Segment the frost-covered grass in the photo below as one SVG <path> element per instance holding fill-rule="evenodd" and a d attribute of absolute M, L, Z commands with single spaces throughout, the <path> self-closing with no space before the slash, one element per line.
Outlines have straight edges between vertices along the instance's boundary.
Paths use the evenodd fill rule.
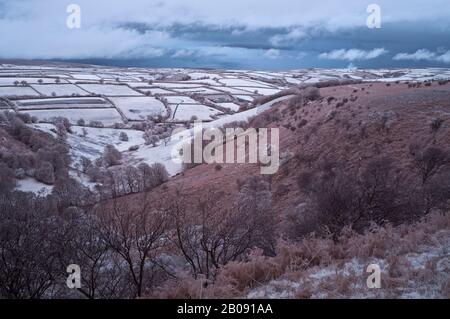
<path fill-rule="evenodd" d="M 48 98 L 32 99 L 16 100 L 19 104 L 24 106 L 33 105 L 47 105 L 56 104 L 58 105 L 63 104 L 72 105 L 93 104 L 97 104 L 100 106 L 107 103 L 106 99 L 94 97 L 75 97 L 73 98 Z"/>
<path fill-rule="evenodd" d="M 226 102 L 222 103 L 215 103 L 218 105 L 224 108 L 226 108 L 232 111 L 238 112 L 237 111 L 239 110 L 240 106 L 234 103 Z"/>
<path fill-rule="evenodd" d="M 40 196 L 45 196 L 51 193 L 53 189 L 53 186 L 44 184 L 32 178 L 28 177 L 27 178 L 20 180 L 19 179 L 17 183 L 16 190 L 17 190 L 25 192 L 32 192 Z"/>
<path fill-rule="evenodd" d="M 125 85 L 102 84 L 79 84 L 80 87 L 87 91 L 91 93 L 99 94 L 109 96 L 137 96 L 142 95 L 142 94 L 136 91 Z"/>
<path fill-rule="evenodd" d="M 199 84 L 187 83 L 183 82 L 179 81 L 181 82 L 154 82 L 153 85 L 156 86 L 163 88 L 167 88 L 171 89 L 176 88 L 193 88 L 201 86 Z"/>
<path fill-rule="evenodd" d="M 265 83 L 251 80 L 247 80 L 239 78 L 229 78 L 227 79 L 220 79 L 219 82 L 227 86 L 236 87 L 255 87 L 268 88 L 273 87 Z"/>
<path fill-rule="evenodd" d="M 74 168 L 79 168 L 80 158 L 85 157 L 93 161 L 100 157 L 102 154 L 106 145 L 112 145 L 117 148 L 120 152 L 128 152 L 129 147 L 137 145 L 142 146 L 145 142 L 143 138 L 143 132 L 135 130 L 127 129 L 101 128 L 85 127 L 73 125 L 71 128 L 73 134 L 67 134 L 67 142 L 70 147 L 70 152 Z M 55 128 L 53 124 L 46 123 L 32 124 L 33 127 L 56 136 L 56 135 L 53 131 Z M 128 141 L 121 141 L 119 137 L 122 132 L 126 133 L 128 137 Z"/>
<path fill-rule="evenodd" d="M 77 73 L 73 73 L 71 74 L 72 78 L 79 80 L 100 80 L 100 77 L 94 74 L 87 74 Z"/>
<path fill-rule="evenodd" d="M 435 213 L 415 225 L 403 225 L 395 228 L 390 226 L 379 228 L 362 236 L 351 232 L 343 234 L 337 243 L 324 239 L 307 239 L 297 247 L 292 244 L 282 247 L 286 261 L 290 261 L 282 275 L 247 292 L 247 298 L 446 298 L 450 298 L 450 214 Z M 368 264 L 379 264 L 381 271 L 381 289 L 368 289 L 366 282 L 368 277 L 367 268 Z M 310 253 L 310 261 L 306 263 L 301 253 L 307 246 Z M 312 258 L 320 260 L 312 262 Z"/>
<path fill-rule="evenodd" d="M 280 89 L 268 88 L 250 87 L 238 87 L 238 89 L 240 89 L 250 92 L 248 93 L 263 95 L 272 95 L 277 93 L 281 91 Z"/>
<path fill-rule="evenodd" d="M 83 95 L 87 95 L 88 93 L 75 85 L 71 84 L 44 84 L 42 85 L 32 85 L 33 88 L 43 95 L 49 96 L 53 96 L 53 92 L 56 96 L 65 96 L 74 94 Z"/>
<path fill-rule="evenodd" d="M 184 121 L 188 121 L 194 116 L 196 116 L 198 120 L 209 121 L 213 119 L 213 116 L 217 115 L 222 114 L 222 112 L 213 108 L 204 105 L 198 104 L 181 104 L 177 106 L 175 105 L 170 105 L 172 112 L 172 120 L 179 122 Z"/>
<path fill-rule="evenodd" d="M 415 224 L 405 224 L 395 227 L 388 225 L 372 229 L 364 234 L 358 234 L 348 229 L 336 240 L 311 236 L 297 242 L 287 242 L 279 240 L 274 258 L 264 256 L 258 251 L 254 251 L 245 262 L 232 262 L 222 267 L 214 282 L 202 290 L 203 298 L 337 298 L 450 298 L 450 214 L 434 212 Z M 198 298 L 198 289 L 203 281 L 186 278 L 174 286 L 167 287 L 159 293 L 158 297 L 170 296 L 174 298 Z M 367 288 L 368 275 L 367 268 L 369 264 L 379 264 L 381 272 L 381 288 Z"/>
<path fill-rule="evenodd" d="M 239 95 L 239 94 L 244 95 L 249 94 L 249 92 L 244 90 L 230 87 L 224 86 L 219 86 L 221 87 L 216 87 L 216 89 L 227 93 Z"/>
<path fill-rule="evenodd" d="M 29 87 L 11 86 L 0 86 L 0 97 L 4 97 L 25 96 L 41 96 L 36 91 Z"/>
<path fill-rule="evenodd" d="M 87 124 L 91 121 L 98 121 L 106 125 L 111 125 L 115 123 L 121 123 L 122 119 L 120 115 L 115 108 L 104 108 L 94 109 L 90 109 L 66 109 L 32 110 L 28 110 L 23 113 L 28 113 L 33 116 L 36 116 L 40 121 L 49 122 L 52 118 L 57 117 L 64 117 L 68 119 L 72 124 L 76 124 L 79 119 L 84 119 Z"/>
<path fill-rule="evenodd" d="M 20 82 L 25 81 L 29 84 L 36 84 L 42 81 L 42 83 L 55 83 L 56 78 L 52 78 L 43 76 L 44 77 L 0 77 L 0 85 L 13 85 L 17 80 L 20 84 Z M 61 83 L 67 83 L 67 81 L 63 79 L 59 79 Z"/>
<path fill-rule="evenodd" d="M 139 90 L 145 93 L 149 92 L 152 95 L 160 94 L 164 95 L 171 94 L 173 95 L 176 94 L 175 92 L 159 88 L 142 88 Z"/>
<path fill-rule="evenodd" d="M 167 102 L 170 104 L 181 104 L 179 103 L 186 104 L 197 104 L 198 102 L 191 98 L 187 96 L 175 95 L 177 96 L 166 96 Z"/>
<path fill-rule="evenodd" d="M 145 120 L 148 116 L 152 116 L 161 115 L 165 116 L 167 112 L 164 104 L 160 101 L 153 97 L 113 97 L 109 99 L 123 112 L 127 119 L 132 120 Z"/>
<path fill-rule="evenodd" d="M 188 93 L 207 94 L 219 94 L 220 92 L 212 88 L 206 87 L 200 87 L 196 88 L 189 88 L 181 89 L 183 88 L 178 89 L 174 89 L 174 91 L 181 93 Z"/>

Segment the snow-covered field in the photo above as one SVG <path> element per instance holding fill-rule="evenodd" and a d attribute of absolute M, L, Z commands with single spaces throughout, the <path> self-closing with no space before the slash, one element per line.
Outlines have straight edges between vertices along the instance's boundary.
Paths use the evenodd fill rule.
<path fill-rule="evenodd" d="M 23 192 L 32 192 L 37 194 L 41 196 L 45 196 L 51 193 L 53 189 L 53 186 L 44 184 L 32 178 L 28 177 L 27 178 L 20 180 L 18 180 L 17 184 L 16 189 Z"/>
<path fill-rule="evenodd" d="M 435 79 L 450 79 L 450 69 L 409 69 L 387 70 L 329 69 L 294 70 L 278 72 L 234 70 L 153 69 L 143 68 L 120 68 L 95 66 L 79 68 L 71 66 L 32 66 L 7 64 L 0 66 L 0 100 L 2 108 L 9 108 L 12 104 L 17 110 L 36 116 L 40 123 L 34 124 L 36 128 L 50 132 L 52 125 L 48 123 L 55 117 L 67 117 L 72 124 L 76 124 L 79 119 L 85 119 L 85 127 L 73 126 L 73 134 L 67 134 L 75 167 L 81 156 L 93 159 L 100 157 L 105 145 L 111 144 L 117 147 L 127 158 L 127 162 L 133 165 L 143 162 L 150 164 L 157 162 L 163 163 L 171 175 L 178 173 L 182 167 L 171 160 L 171 153 L 174 146 L 178 141 L 159 141 L 156 146 L 144 144 L 143 131 L 132 126 L 137 122 L 146 122 L 149 116 L 164 115 L 161 125 L 168 126 L 196 118 L 207 122 L 203 127 L 216 127 L 234 121 L 244 121 L 288 97 L 284 97 L 273 100 L 259 107 L 239 112 L 242 107 L 248 107 L 255 98 L 264 95 L 271 95 L 293 86 L 329 80 L 347 79 L 351 78 L 366 81 L 419 81 Z M 24 189 L 30 189 L 34 187 L 30 181 L 23 181 L 20 187 Z M 120 132 L 125 132 L 130 139 L 126 142 L 119 139 Z M 91 121 L 101 122 L 106 128 L 92 127 Z M 237 113 L 229 115 L 223 112 L 224 108 Z M 139 146 L 137 150 L 129 151 L 129 146 Z M 154 95 L 163 95 L 162 101 L 156 99 Z M 121 124 L 120 129 L 112 127 L 117 123 Z M 203 105 L 209 100 L 212 105 Z M 73 95 L 80 95 L 84 97 L 69 97 Z M 172 113 L 167 117 L 168 108 Z M 86 97 L 90 94 L 100 95 Z"/>
<path fill-rule="evenodd" d="M 240 106 L 234 103 L 226 102 L 224 103 L 217 103 L 217 105 L 222 106 L 220 107 L 226 108 L 232 111 L 237 112 L 239 110 Z"/>
<path fill-rule="evenodd" d="M 25 87 L 13 86 L 7 87 L 0 87 L 0 96 L 4 97 L 25 96 L 39 96 L 39 93 L 38 93 L 30 87 Z"/>
<path fill-rule="evenodd" d="M 165 116 L 167 112 L 164 104 L 160 101 L 153 97 L 111 97 L 110 99 L 123 113 L 127 119 L 136 121 L 143 120 L 147 119 L 148 116 L 154 116 L 161 115 Z"/>
<path fill-rule="evenodd" d="M 181 104 L 177 105 L 171 105 L 172 113 L 172 119 L 177 122 L 185 121 L 189 121 L 193 116 L 196 116 L 198 120 L 207 121 L 212 120 L 212 116 L 217 115 L 222 113 L 222 112 L 207 106 L 199 104 Z"/>
<path fill-rule="evenodd" d="M 100 84 L 79 84 L 79 87 L 91 93 L 104 95 L 109 96 L 137 96 L 142 95 L 142 94 L 136 91 L 125 85 Z"/>
<path fill-rule="evenodd" d="M 161 94 L 161 95 L 174 94 L 174 92 L 167 90 L 159 88 L 142 88 L 139 90 L 147 94 L 147 92 L 152 95 Z"/>
<path fill-rule="evenodd" d="M 42 80 L 42 83 L 55 83 L 56 79 L 57 78 L 52 78 L 43 76 L 41 77 L 0 77 L 0 86 L 9 85 L 11 86 L 18 82 L 20 83 L 24 81 L 28 83 L 29 84 L 37 84 L 41 82 Z M 60 79 L 60 83 L 67 83 L 65 79 Z"/>
<path fill-rule="evenodd" d="M 74 94 L 77 95 L 88 95 L 89 93 L 83 90 L 77 86 L 72 84 L 47 84 L 37 85 L 33 84 L 32 87 L 37 91 L 43 95 L 48 96 L 66 96 Z"/>
<path fill-rule="evenodd" d="M 195 104 L 199 103 L 197 102 L 193 99 L 187 96 L 180 96 L 176 95 L 178 96 L 168 96 L 164 98 L 166 98 L 168 103 L 171 104 Z"/>
<path fill-rule="evenodd" d="M 111 125 L 115 123 L 121 123 L 122 121 L 121 115 L 119 113 L 115 108 L 99 108 L 97 109 L 89 108 L 87 109 L 62 109 L 40 110 L 27 110 L 26 112 L 33 116 L 36 116 L 40 121 L 50 122 L 52 118 L 59 117 L 65 117 L 73 124 L 77 123 L 78 120 L 83 119 L 88 123 L 91 121 L 98 121 L 106 125 Z"/>

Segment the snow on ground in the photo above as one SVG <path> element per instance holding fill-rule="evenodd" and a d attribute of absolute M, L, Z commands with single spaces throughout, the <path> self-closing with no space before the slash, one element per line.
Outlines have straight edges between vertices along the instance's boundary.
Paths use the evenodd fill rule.
<path fill-rule="evenodd" d="M 67 142 L 72 150 L 70 151 L 73 163 L 72 166 L 76 168 L 79 164 L 81 157 L 85 157 L 93 161 L 101 156 L 105 146 L 110 144 L 116 147 L 121 152 L 126 152 L 132 146 L 139 145 L 143 145 L 145 142 L 142 131 L 127 129 L 99 128 L 77 126 L 73 125 L 71 129 L 73 133 L 67 135 Z M 40 123 L 38 124 L 32 124 L 31 126 L 55 136 L 55 133 L 51 130 L 55 128 L 53 124 L 45 123 Z M 119 137 L 122 132 L 126 133 L 128 137 L 128 141 L 121 141 Z"/>
<path fill-rule="evenodd" d="M 249 92 L 243 90 L 225 86 L 222 86 L 218 87 L 214 87 L 218 90 L 232 94 L 240 94 L 242 95 L 249 94 Z"/>
<path fill-rule="evenodd" d="M 192 80 L 204 79 L 205 78 L 207 79 L 215 77 L 215 74 L 208 73 L 204 72 L 192 72 L 187 74 L 192 78 Z"/>
<path fill-rule="evenodd" d="M 112 108 L 112 105 L 108 103 L 96 103 L 90 104 L 86 103 L 78 104 L 60 104 L 51 103 L 47 104 L 35 104 L 17 105 L 17 107 L 20 111 L 37 110 L 57 110 L 55 111 L 61 110 L 73 110 L 73 112 L 77 112 L 77 109 L 89 109 L 93 110 L 101 108 Z"/>
<path fill-rule="evenodd" d="M 73 126 L 72 129 L 75 134 L 68 134 L 68 142 L 71 147 L 71 153 L 73 161 L 73 166 L 77 166 L 81 157 L 83 156 L 92 160 L 99 158 L 102 154 L 105 146 L 110 144 L 116 147 L 121 152 L 126 152 L 132 146 L 144 144 L 143 133 L 142 131 L 123 129 L 99 128 L 91 128 L 87 127 Z M 122 132 L 126 133 L 128 137 L 128 141 L 121 141 L 119 136 Z M 83 128 L 87 134 L 84 136 Z"/>
<path fill-rule="evenodd" d="M 273 88 L 273 87 L 267 84 L 261 82 L 250 80 L 245 80 L 238 78 L 233 78 L 229 79 L 220 79 L 219 82 L 227 86 L 234 87 L 254 87 L 269 88 Z"/>
<path fill-rule="evenodd" d="M 55 83 L 56 78 L 47 78 L 43 76 L 44 77 L 0 77 L 0 85 L 9 85 L 13 86 L 16 81 L 20 82 L 25 81 L 29 84 L 38 84 L 40 79 L 43 83 Z M 62 83 L 67 83 L 66 80 L 62 79 L 59 81 Z"/>
<path fill-rule="evenodd" d="M 137 96 L 142 95 L 142 94 L 136 91 L 125 85 L 102 84 L 79 84 L 80 87 L 85 90 L 92 93 L 104 95 L 109 96 L 128 96 L 126 95 L 133 96 Z"/>
<path fill-rule="evenodd" d="M 235 98 L 246 101 L 251 102 L 254 100 L 254 96 L 246 95 L 242 95 L 238 94 L 240 95 L 234 95 Z"/>
<path fill-rule="evenodd" d="M 174 89 L 174 91 L 181 93 L 188 93 L 207 94 L 216 94 L 221 93 L 221 92 L 208 87 L 200 87 L 196 88 L 192 88 L 178 89 Z"/>
<path fill-rule="evenodd" d="M 95 109 L 89 108 L 91 109 L 79 109 L 75 110 L 71 109 L 62 109 L 40 110 L 28 110 L 24 112 L 36 117 L 42 121 L 49 121 L 55 117 L 66 117 L 70 122 L 70 123 L 74 124 L 80 119 L 84 119 L 87 124 L 91 121 L 98 121 L 106 125 L 111 125 L 115 123 L 122 123 L 122 119 L 120 115 L 115 108 L 101 108 Z"/>
<path fill-rule="evenodd" d="M 43 95 L 49 96 L 53 96 L 53 92 L 56 96 L 65 96 L 74 94 L 81 95 L 87 95 L 88 93 L 77 86 L 73 84 L 44 84 L 42 85 L 32 85 L 33 88 Z"/>
<path fill-rule="evenodd" d="M 173 82 L 154 82 L 153 85 L 156 86 L 163 88 L 167 88 L 171 89 L 178 88 L 192 88 L 199 87 L 200 85 L 196 83 L 192 83 L 178 82 L 179 83 Z"/>
<path fill-rule="evenodd" d="M 246 297 L 250 299 L 268 298 L 273 299 L 282 299 L 297 298 L 305 287 L 311 298 L 381 298 L 398 298 L 409 299 L 432 298 L 441 298 L 441 286 L 447 280 L 450 269 L 450 234 L 448 230 L 446 235 L 432 244 L 418 247 L 418 252 L 398 256 L 399 260 L 403 260 L 403 269 L 396 269 L 396 264 L 387 260 L 370 257 L 365 260 L 354 258 L 341 264 L 324 267 L 315 266 L 303 272 L 303 275 L 298 280 L 280 279 L 273 280 L 250 291 Z M 381 271 L 382 285 L 380 289 L 369 289 L 365 281 L 369 275 L 366 271 L 368 264 L 379 264 Z M 400 284 L 396 287 L 383 287 L 383 276 L 395 276 Z M 340 282 L 346 281 L 351 294 L 339 292 Z M 435 264 L 435 278 L 429 279 L 431 270 L 429 266 Z M 334 281 L 337 288 L 329 290 L 325 288 Z"/>
<path fill-rule="evenodd" d="M 72 78 L 79 80 L 100 80 L 99 76 L 92 74 L 86 74 L 75 73 L 71 74 Z"/>
<path fill-rule="evenodd" d="M 32 178 L 28 177 L 26 178 L 18 181 L 16 188 L 17 190 L 25 192 L 32 192 L 40 196 L 45 196 L 51 193 L 53 189 L 53 186 L 44 184 Z"/>
<path fill-rule="evenodd" d="M 19 104 L 24 106 L 31 105 L 40 105 L 63 104 L 73 105 L 84 104 L 106 104 L 107 102 L 105 99 L 96 97 L 76 97 L 72 98 L 46 98 L 34 99 L 30 99 L 16 100 Z"/>
<path fill-rule="evenodd" d="M 198 102 L 191 98 L 187 96 L 184 96 L 179 95 L 175 96 L 166 96 L 167 102 L 170 104 L 179 104 L 181 103 L 186 104 L 197 104 Z"/>
<path fill-rule="evenodd" d="M 446 227 L 449 218 L 437 213 L 414 225 L 404 225 L 399 228 L 392 228 L 380 229 L 380 233 L 370 232 L 358 238 L 353 238 L 354 250 L 349 250 L 359 257 L 348 255 L 344 259 L 324 260 L 324 264 L 309 267 L 304 264 L 290 266 L 282 276 L 251 289 L 246 294 L 246 298 L 395 298 L 414 299 L 423 298 L 448 298 L 448 284 L 450 277 L 450 230 Z M 367 280 L 370 274 L 366 271 L 369 264 L 377 264 L 380 268 L 381 287 L 377 289 L 367 288 Z M 331 246 L 327 249 L 344 249 Z M 366 249 L 365 253 L 358 254 Z"/>
<path fill-rule="evenodd" d="M 181 104 L 177 105 L 170 105 L 172 112 L 172 120 L 176 122 L 189 121 L 194 116 L 196 116 L 198 120 L 209 121 L 213 119 L 212 117 L 216 115 L 223 114 L 222 112 L 213 108 L 204 105 L 198 104 Z"/>
<path fill-rule="evenodd" d="M 267 110 L 271 107 L 276 103 L 283 101 L 290 98 L 294 97 L 294 95 L 289 95 L 280 97 L 259 106 L 248 110 L 230 115 L 224 116 L 218 119 L 208 123 L 204 123 L 204 128 L 216 127 L 220 127 L 224 125 L 229 123 L 243 121 L 247 121 L 253 117 Z"/>
<path fill-rule="evenodd" d="M 450 69 L 429 69 L 369 70 L 341 69 L 293 70 L 286 72 L 272 72 L 232 70 L 227 71 L 180 69 L 149 69 L 129 68 L 125 69 L 106 67 L 78 68 L 64 67 L 64 68 L 5 65 L 0 68 L 0 74 L 13 76 L 0 78 L 0 95 L 27 95 L 40 96 L 30 87 L 13 86 L 14 81 L 25 81 L 47 96 L 54 92 L 58 95 L 87 94 L 82 90 L 107 96 L 116 106 L 99 97 L 70 98 L 26 99 L 15 102 L 21 111 L 35 115 L 43 121 L 58 116 L 65 116 L 73 123 L 82 118 L 88 123 L 93 120 L 109 125 L 123 122 L 121 114 L 131 120 L 139 121 L 156 112 L 165 111 L 164 106 L 153 97 L 146 96 L 140 92 L 165 95 L 172 110 L 172 116 L 168 121 L 189 121 L 193 115 L 207 122 L 204 127 L 216 127 L 235 121 L 245 121 L 290 96 L 280 98 L 253 109 L 229 115 L 208 106 L 202 105 L 187 95 L 196 93 L 217 102 L 217 105 L 238 112 L 240 106 L 232 102 L 237 99 L 246 102 L 252 102 L 256 96 L 276 94 L 283 85 L 264 82 L 276 79 L 289 84 L 313 83 L 330 79 L 361 78 L 372 81 L 403 81 L 427 79 L 450 78 Z M 75 162 L 82 156 L 95 159 L 100 156 L 106 144 L 114 144 L 132 164 L 161 162 L 166 166 L 170 174 L 178 173 L 181 167 L 172 163 L 170 154 L 175 142 L 171 140 L 167 146 L 162 142 L 155 147 L 145 145 L 142 137 L 143 131 L 126 130 L 129 137 L 129 142 L 121 142 L 118 137 L 122 130 L 107 128 L 74 127 L 75 134 L 69 134 L 68 139 Z M 190 75 L 191 81 L 158 80 L 176 75 Z M 72 85 L 63 79 L 68 77 L 71 83 L 84 81 L 89 83 Z M 128 151 L 129 146 L 139 145 L 138 151 Z M 40 123 L 40 129 L 49 130 L 48 124 Z M 56 77 L 61 78 L 61 84 L 55 84 Z M 48 84 L 37 85 L 39 79 Z M 108 83 L 101 83 L 99 79 L 108 79 Z M 139 92 L 131 87 L 140 87 Z M 220 100 L 218 96 L 223 96 L 225 100 Z M 154 80 L 150 86 L 148 80 Z M 84 137 L 83 129 L 88 133 Z M 219 114 L 219 119 L 213 119 Z"/>
<path fill-rule="evenodd" d="M 200 85 L 205 84 L 211 86 L 221 86 L 222 84 L 218 82 L 214 79 L 203 79 L 201 80 L 190 80 L 189 83 L 194 83 Z"/>
<path fill-rule="evenodd" d="M 111 97 L 110 100 L 120 109 L 127 119 L 132 120 L 145 120 L 148 116 L 152 116 L 161 115 L 165 116 L 167 112 L 164 104 L 160 101 L 153 97 Z"/>
<path fill-rule="evenodd" d="M 10 87 L 0 86 L 0 97 L 4 97 L 25 96 L 41 96 L 36 91 L 29 87 L 11 86 Z"/>
<path fill-rule="evenodd" d="M 226 108 L 230 110 L 235 112 L 239 111 L 240 107 L 240 106 L 234 103 L 229 102 L 226 102 L 222 103 L 215 103 L 221 107 Z"/>
<path fill-rule="evenodd" d="M 172 91 L 166 90 L 159 88 L 142 88 L 139 90 L 145 93 L 149 92 L 151 95 L 162 94 L 166 95 L 169 94 L 177 94 Z"/>
<path fill-rule="evenodd" d="M 262 95 L 272 95 L 277 93 L 281 91 L 280 89 L 268 88 L 250 87 L 238 87 L 238 89 L 241 89 L 250 93 Z"/>

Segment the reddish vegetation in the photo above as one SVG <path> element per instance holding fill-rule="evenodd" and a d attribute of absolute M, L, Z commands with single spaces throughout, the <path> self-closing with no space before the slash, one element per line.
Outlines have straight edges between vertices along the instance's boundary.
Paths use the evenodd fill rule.
<path fill-rule="evenodd" d="M 372 297 L 394 297 L 407 296 L 407 289 L 419 289 L 420 283 L 430 285 L 432 292 L 417 293 L 417 297 L 431 294 L 436 297 L 448 296 L 448 274 L 440 278 L 435 267 L 427 268 L 428 274 L 411 286 L 402 286 L 417 274 L 417 269 L 407 266 L 399 276 L 394 269 L 398 263 L 407 264 L 404 257 L 396 257 L 399 250 L 405 253 L 419 253 L 417 237 L 424 238 L 413 228 L 378 228 L 376 235 L 364 234 L 370 227 L 369 222 L 376 222 L 382 227 L 388 222 L 398 225 L 417 221 L 429 211 L 418 204 L 420 212 L 415 212 L 415 197 L 425 196 L 426 188 L 422 188 L 423 173 L 420 168 L 429 151 L 434 162 L 438 152 L 444 152 L 443 165 L 447 165 L 450 135 L 450 84 L 412 88 L 406 84 L 398 83 L 387 86 L 381 82 L 320 88 L 320 97 L 306 102 L 301 98 L 294 98 L 277 105 L 250 122 L 251 127 L 280 127 L 281 165 L 277 175 L 262 178 L 269 182 L 272 198 L 271 211 L 277 221 L 276 232 L 279 236 L 294 239 L 290 244 L 279 242 L 271 253 L 276 257 L 267 257 L 257 254 L 226 265 L 218 274 L 210 288 L 203 290 L 204 282 L 187 275 L 180 275 L 174 283 L 170 280 L 159 293 L 160 297 L 197 298 L 200 290 L 208 297 L 241 297 L 249 293 L 253 296 L 272 296 L 266 291 L 256 291 L 257 286 L 283 290 L 294 290 L 288 297 L 341 297 L 359 294 L 367 296 L 363 288 L 350 288 L 354 283 L 348 273 L 338 273 L 332 280 L 340 285 L 335 291 L 324 281 L 318 283 L 307 277 L 322 267 L 331 267 L 339 272 L 338 265 L 353 264 L 352 258 L 362 258 L 358 262 L 361 267 L 372 258 L 381 258 L 388 265 L 390 273 L 383 283 L 393 289 L 381 294 L 368 294 Z M 383 215 L 364 220 L 362 224 L 342 222 L 342 226 L 325 215 L 316 220 L 301 219 L 302 227 L 296 228 L 291 213 L 311 209 L 308 185 L 318 185 L 317 181 L 328 171 L 333 175 L 347 172 L 350 177 L 378 174 L 377 165 L 388 178 L 382 190 L 386 196 L 392 191 L 393 201 L 403 200 L 405 205 L 395 217 Z M 177 191 L 184 193 L 187 205 L 194 206 L 209 193 L 221 192 L 211 209 L 232 209 L 239 197 L 239 186 L 251 176 L 259 175 L 259 165 L 241 164 L 225 164 L 219 169 L 214 165 L 203 164 L 187 170 L 147 194 L 152 198 L 170 197 Z M 426 240 L 433 241 L 434 232 L 442 231 L 437 238 L 444 243 L 448 240 L 448 217 L 435 213 L 431 226 L 425 222 L 418 225 L 427 229 Z M 292 258 L 282 259 L 293 252 L 301 261 L 301 271 L 288 268 Z M 140 194 L 118 199 L 126 204 L 139 203 Z M 308 240 L 303 237 L 311 230 L 326 238 Z M 308 258 L 308 253 L 318 249 L 327 255 Z M 353 185 L 342 183 L 338 188 L 353 192 Z M 306 285 L 302 289 L 292 288 L 293 282 L 298 280 Z M 312 173 L 313 179 L 302 185 L 302 176 Z M 388 250 L 384 236 L 395 239 Z M 345 236 L 342 232 L 346 224 L 354 228 Z M 402 241 L 400 234 L 405 232 L 409 239 Z M 350 180 L 359 183 L 364 186 L 365 181 Z M 391 200 L 387 196 L 385 205 Z"/>
<path fill-rule="evenodd" d="M 282 212 L 296 204 L 300 196 L 296 178 L 302 170 L 308 169 L 309 162 L 318 162 L 325 160 L 345 163 L 352 167 L 358 167 L 360 163 L 381 155 L 394 158 L 403 168 L 411 165 L 410 146 L 414 144 L 423 147 L 430 144 L 446 148 L 450 139 L 450 111 L 448 111 L 450 96 L 450 84 L 409 90 L 407 84 L 392 84 L 389 88 L 382 83 L 372 83 L 320 89 L 321 100 L 310 102 L 305 106 L 295 105 L 291 108 L 289 101 L 273 108 L 252 121 L 249 126 L 280 127 L 281 154 L 285 156 L 291 152 L 292 156 L 280 169 L 278 173 L 270 177 L 274 197 L 273 208 L 276 213 Z M 224 192 L 223 203 L 231 203 L 238 191 L 237 184 L 239 180 L 244 180 L 248 177 L 259 174 L 259 167 L 255 164 L 223 164 L 221 170 L 216 170 L 214 165 L 202 164 L 177 175 L 161 187 L 152 192 L 155 196 L 166 193 L 172 189 L 180 189 L 193 199 L 203 197 L 204 193 L 215 190 Z M 437 117 L 443 120 L 442 127 L 435 135 L 431 128 L 431 121 Z M 347 98 L 348 102 L 343 106 L 336 108 L 336 104 Z M 335 97 L 333 102 L 327 104 L 327 97 Z M 304 120 L 308 121 L 306 125 L 296 128 Z M 137 194 L 121 200 L 133 200 Z M 350 101 L 351 96 L 359 97 L 356 101 Z M 284 126 L 296 127 L 294 132 Z M 383 125 L 384 112 L 388 118 Z"/>

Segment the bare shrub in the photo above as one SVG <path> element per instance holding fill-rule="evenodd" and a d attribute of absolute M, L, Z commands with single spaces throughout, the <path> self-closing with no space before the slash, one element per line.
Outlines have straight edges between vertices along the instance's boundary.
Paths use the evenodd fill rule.
<path fill-rule="evenodd" d="M 14 172 L 5 164 L 1 162 L 0 163 L 0 193 L 5 193 L 12 190 L 15 187 L 16 183 Z"/>
<path fill-rule="evenodd" d="M 50 162 L 46 161 L 42 161 L 38 166 L 36 170 L 35 177 L 37 180 L 42 182 L 46 184 L 52 185 L 55 181 L 55 174 L 53 165 Z"/>
<path fill-rule="evenodd" d="M 121 141 L 127 141 L 129 140 L 128 136 L 126 132 L 121 132 L 119 135 L 120 142 Z"/>
<path fill-rule="evenodd" d="M 149 199 L 142 199 L 136 209 L 131 209 L 122 205 L 115 200 L 112 207 L 103 207 L 99 212 L 101 222 L 100 231 L 101 237 L 110 248 L 120 257 L 127 268 L 133 290 L 133 296 L 140 297 L 144 294 L 148 294 L 156 281 L 162 278 L 161 274 L 157 275 L 159 270 L 158 261 L 158 257 L 167 243 L 167 233 L 169 222 L 168 215 L 151 205 Z"/>
<path fill-rule="evenodd" d="M 159 136 L 154 134 L 152 130 L 148 130 L 144 132 L 143 136 L 146 145 L 151 145 L 154 147 L 156 146 L 159 141 Z"/>
<path fill-rule="evenodd" d="M 318 88 L 314 87 L 310 87 L 312 88 L 307 88 L 305 93 L 304 95 L 305 99 L 311 101 L 315 101 L 321 98 L 320 92 Z"/>
<path fill-rule="evenodd" d="M 0 294 L 3 298 L 20 299 L 29 298 L 33 299 L 52 296 L 50 289 L 55 283 L 56 277 L 59 273 L 58 255 L 65 252 L 58 250 L 57 243 L 66 241 L 58 229 L 58 224 L 52 213 L 53 209 L 51 201 L 37 198 L 31 193 L 14 192 L 10 194 L 0 194 L 0 249 L 2 257 L 0 261 Z"/>
<path fill-rule="evenodd" d="M 358 231 L 366 229 L 371 222 L 380 224 L 387 220 L 397 221 L 405 219 L 404 214 L 414 215 L 414 210 L 411 206 L 412 201 L 408 193 L 408 187 L 400 184 L 401 178 L 392 159 L 384 158 L 371 160 L 361 173 L 342 169 L 334 165 L 326 165 L 312 176 L 309 176 L 309 183 L 304 190 L 308 193 L 312 201 L 308 208 L 317 214 L 318 231 L 338 234 L 345 226 L 349 226 Z"/>
<path fill-rule="evenodd" d="M 422 184 L 425 184 L 429 178 L 436 174 L 444 167 L 448 166 L 450 163 L 450 157 L 448 152 L 438 147 L 429 147 L 421 152 L 417 153 L 414 157 L 414 166 L 420 175 L 421 176 Z"/>
<path fill-rule="evenodd" d="M 221 266 L 233 261 L 242 260 L 253 247 L 266 247 L 268 238 L 272 235 L 266 231 L 273 226 L 273 221 L 266 217 L 266 208 L 261 207 L 261 203 L 246 204 L 251 210 L 240 209 L 232 210 L 223 207 L 218 201 L 223 195 L 219 193 L 210 193 L 191 208 L 187 208 L 178 193 L 167 210 L 174 222 L 175 235 L 174 243 L 189 265 L 194 278 L 203 275 L 207 278 L 214 278 Z"/>
<path fill-rule="evenodd" d="M 102 157 L 106 166 L 109 167 L 114 165 L 118 165 L 121 163 L 122 155 L 113 145 L 107 145 L 104 149 L 104 151 Z"/>

